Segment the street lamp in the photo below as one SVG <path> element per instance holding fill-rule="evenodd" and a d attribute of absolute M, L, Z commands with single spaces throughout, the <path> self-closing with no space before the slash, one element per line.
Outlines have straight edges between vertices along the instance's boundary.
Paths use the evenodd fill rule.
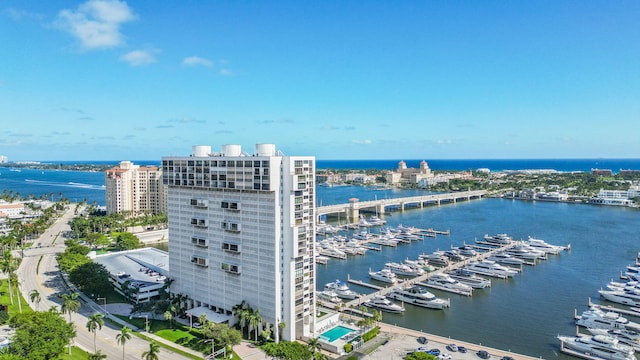
<path fill-rule="evenodd" d="M 148 314 L 145 314 L 145 331 L 148 332 L 149 332 L 150 328 L 149 330 L 148 318 Z"/>
<path fill-rule="evenodd" d="M 99 297 L 95 299 L 98 300 L 102 300 L 104 301 L 103 306 L 104 304 L 104 312 L 106 317 L 107 315 L 107 306 L 106 308 L 107 301 L 106 297 Z"/>

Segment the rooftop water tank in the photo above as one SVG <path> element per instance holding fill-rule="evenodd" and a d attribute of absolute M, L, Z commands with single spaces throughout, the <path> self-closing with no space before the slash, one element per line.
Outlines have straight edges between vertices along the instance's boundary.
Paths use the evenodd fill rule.
<path fill-rule="evenodd" d="M 193 146 L 192 147 L 192 156 L 195 157 L 205 157 L 209 156 L 210 153 L 211 155 L 211 146 L 197 145 Z"/>
<path fill-rule="evenodd" d="M 255 150 L 254 152 L 256 156 L 275 156 L 276 148 L 275 144 L 256 144 L 255 146 Z"/>
<path fill-rule="evenodd" d="M 221 149 L 221 153 L 225 156 L 240 156 L 241 154 L 241 147 L 240 145 L 232 144 L 225 144 L 227 145 L 222 145 Z"/>

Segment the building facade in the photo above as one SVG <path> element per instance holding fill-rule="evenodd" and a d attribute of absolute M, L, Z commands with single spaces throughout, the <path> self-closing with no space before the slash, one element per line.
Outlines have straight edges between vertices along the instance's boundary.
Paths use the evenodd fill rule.
<path fill-rule="evenodd" d="M 166 187 L 162 183 L 162 170 L 155 166 L 143 166 L 135 165 L 129 161 L 122 161 L 119 165 L 106 171 L 105 175 L 106 199 L 107 214 L 122 212 L 129 212 L 133 215 L 148 213 L 158 214 L 161 213 L 166 213 Z"/>
<path fill-rule="evenodd" d="M 285 156 L 277 151 L 274 144 L 257 144 L 252 155 L 242 151 L 240 145 L 224 145 L 220 152 L 212 153 L 210 146 L 194 146 L 191 156 L 162 157 L 163 181 L 168 187 L 169 253 L 173 293 L 184 293 L 192 299 L 194 307 L 203 307 L 230 318 L 234 307 L 244 302 L 254 309 L 259 309 L 264 324 L 278 330 L 278 324 L 285 322 L 282 339 L 292 340 L 313 335 L 315 320 L 315 271 L 314 254 L 315 224 L 314 208 L 315 202 L 315 158 L 310 156 Z"/>

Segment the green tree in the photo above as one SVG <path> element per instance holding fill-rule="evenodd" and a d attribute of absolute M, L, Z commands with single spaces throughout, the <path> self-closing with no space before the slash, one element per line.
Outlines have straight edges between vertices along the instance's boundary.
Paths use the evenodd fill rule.
<path fill-rule="evenodd" d="M 160 348 L 158 344 L 154 341 L 151 341 L 149 345 L 149 350 L 142 353 L 141 359 L 145 360 L 159 360 L 159 356 Z"/>
<path fill-rule="evenodd" d="M 138 238 L 134 235 L 128 232 L 124 232 L 116 234 L 116 246 L 122 250 L 130 250 L 140 248 L 142 245 Z"/>
<path fill-rule="evenodd" d="M 39 310 L 39 304 L 41 301 L 41 296 L 39 292 L 35 289 L 29 293 L 30 300 L 36 306 L 36 310 Z"/>
<path fill-rule="evenodd" d="M 86 294 L 91 294 L 94 296 L 103 296 L 112 290 L 112 286 L 109 280 L 110 274 L 104 265 L 92 262 L 88 262 L 77 267 L 69 273 L 69 278 L 76 286 L 80 290 Z"/>
<path fill-rule="evenodd" d="M 127 341 L 131 339 L 131 329 L 125 326 L 124 326 L 116 336 L 116 340 L 118 344 L 122 345 L 123 351 L 123 360 L 125 359 L 125 345 Z"/>
<path fill-rule="evenodd" d="M 96 341 L 97 331 L 101 329 L 104 324 L 104 315 L 101 313 L 96 313 L 94 314 L 89 316 L 86 325 L 87 330 L 88 330 L 93 333 L 94 341 L 94 351 L 97 351 L 97 346 Z"/>
<path fill-rule="evenodd" d="M 307 342 L 307 346 L 309 350 L 312 354 L 314 354 L 322 349 L 322 345 L 319 339 L 320 338 L 309 338 Z"/>
<path fill-rule="evenodd" d="M 298 360 L 310 360 L 312 356 L 311 352 L 303 344 L 296 342 L 282 341 L 279 343 L 267 343 L 263 348 L 266 354 L 271 357 L 279 359 Z"/>
<path fill-rule="evenodd" d="M 168 311 L 165 311 L 163 315 L 165 320 L 170 322 L 170 328 L 173 329 L 173 315 L 171 311 L 167 310 Z"/>
<path fill-rule="evenodd" d="M 255 336 L 254 340 L 257 342 L 258 338 L 258 332 L 259 326 L 263 320 L 261 315 L 260 313 L 260 309 L 254 309 L 249 316 L 248 320 L 249 324 L 254 330 Z"/>
<path fill-rule="evenodd" d="M 80 301 L 78 299 L 80 293 L 73 292 L 75 293 L 61 294 L 62 304 L 61 309 L 62 313 L 67 313 L 69 316 L 69 322 L 72 323 L 71 317 L 72 313 L 76 312 L 80 309 L 81 305 Z"/>
<path fill-rule="evenodd" d="M 64 351 L 64 347 L 69 344 L 71 340 L 76 334 L 72 324 L 68 323 L 61 317 L 59 313 L 52 311 L 46 311 L 44 312 L 34 312 L 14 315 L 10 321 L 11 326 L 16 329 L 11 343 L 6 352 L 19 356 L 24 359 L 37 360 L 42 360 L 57 359 Z"/>
<path fill-rule="evenodd" d="M 93 354 L 89 354 L 88 356 L 88 360 L 99 360 L 106 359 L 107 357 L 107 355 L 101 353 L 101 350 L 99 350 Z"/>

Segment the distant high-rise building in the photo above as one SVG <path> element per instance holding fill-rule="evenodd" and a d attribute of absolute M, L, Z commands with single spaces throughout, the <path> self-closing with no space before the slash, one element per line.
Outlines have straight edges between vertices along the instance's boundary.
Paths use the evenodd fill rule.
<path fill-rule="evenodd" d="M 218 321 L 232 320 L 234 307 L 242 303 L 260 311 L 264 326 L 285 323 L 281 339 L 290 340 L 313 334 L 315 323 L 315 269 L 314 254 L 315 224 L 314 208 L 315 202 L 315 158 L 311 156 L 283 156 L 273 144 L 257 144 L 252 155 L 242 151 L 240 145 L 224 145 L 220 152 L 211 153 L 211 146 L 194 146 L 191 156 L 162 157 L 163 181 L 168 187 L 169 249 L 170 277 L 175 280 L 170 291 L 188 295 L 194 308 L 205 309 L 216 316 Z"/>
<path fill-rule="evenodd" d="M 105 172 L 106 179 L 105 183 L 106 191 L 106 205 L 108 214 L 120 212 L 129 212 L 133 215 L 148 213 L 158 214 L 159 213 L 166 213 L 166 187 L 162 183 L 162 170 L 155 166 L 143 166 L 135 165 L 129 161 L 122 161 L 119 165 L 110 169 Z"/>
<path fill-rule="evenodd" d="M 8 163 L 8 157 L 3 155 L 0 155 L 0 164 Z"/>

